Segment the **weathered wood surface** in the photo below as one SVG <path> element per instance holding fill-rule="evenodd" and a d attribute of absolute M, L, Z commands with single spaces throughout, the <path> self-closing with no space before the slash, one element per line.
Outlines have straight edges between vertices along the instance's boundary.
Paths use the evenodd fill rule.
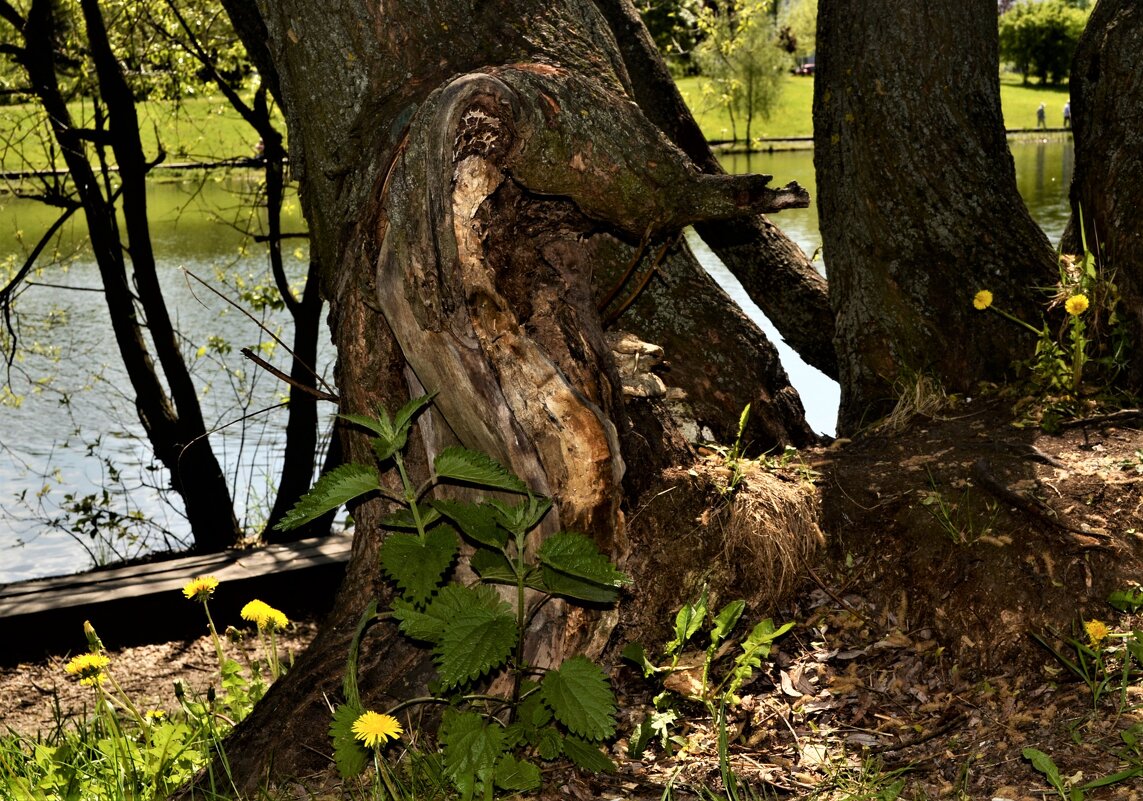
<path fill-rule="evenodd" d="M 86 647 L 81 625 L 89 619 L 109 648 L 160 640 L 197 636 L 207 631 L 201 606 L 184 598 L 181 591 L 189 578 L 211 574 L 221 582 L 211 602 L 211 613 L 219 629 L 240 624 L 239 611 L 244 604 L 256 597 L 282 610 L 291 617 L 324 613 L 329 607 L 350 556 L 353 533 L 348 533 L 249 550 L 190 556 L 146 564 L 100 570 L 75 575 L 0 585 L 0 665 L 40 657 L 46 654 L 81 651 Z"/>

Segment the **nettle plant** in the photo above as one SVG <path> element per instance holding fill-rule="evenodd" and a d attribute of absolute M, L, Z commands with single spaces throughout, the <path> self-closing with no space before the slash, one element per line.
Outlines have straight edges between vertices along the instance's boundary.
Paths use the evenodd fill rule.
<path fill-rule="evenodd" d="M 299 526 L 368 493 L 382 495 L 399 508 L 382 521 L 389 531 L 380 549 L 380 567 L 399 593 L 388 613 L 378 613 L 375 601 L 363 617 L 352 646 L 344 688 L 345 702 L 336 708 L 331 731 L 338 768 L 346 778 L 363 772 L 374 754 L 355 737 L 352 726 L 364 712 L 358 687 L 357 654 L 361 636 L 374 620 L 396 620 L 403 635 L 431 647 L 438 676 L 429 686 L 433 696 L 401 704 L 393 714 L 415 703 L 448 703 L 437 734 L 445 773 L 464 798 L 537 789 L 541 784 L 540 769 L 529 759 L 554 760 L 564 756 L 583 769 L 597 772 L 615 768 L 599 746 L 616 731 L 616 702 L 604 671 L 585 656 L 574 656 L 553 669 L 539 669 L 527 663 L 524 646 L 532 614 L 553 596 L 593 605 L 613 605 L 626 578 L 586 535 L 565 531 L 550 536 L 531 552 L 526 541 L 551 508 L 552 500 L 533 493 L 518 477 L 484 454 L 457 447 L 445 449 L 434 459 L 434 475 L 419 486 L 412 482 L 402 457 L 415 416 L 431 403 L 431 395 L 410 400 L 391 420 L 383 408 L 373 417 L 346 413 L 342 418 L 372 432 L 376 465 L 347 464 L 327 473 L 279 524 L 283 530 Z M 479 579 L 469 586 L 452 579 L 463 539 L 473 548 L 468 563 Z M 443 497 L 437 490 L 448 483 L 499 494 L 471 502 Z M 402 490 L 396 494 L 382 485 L 380 470 L 395 466 Z"/>

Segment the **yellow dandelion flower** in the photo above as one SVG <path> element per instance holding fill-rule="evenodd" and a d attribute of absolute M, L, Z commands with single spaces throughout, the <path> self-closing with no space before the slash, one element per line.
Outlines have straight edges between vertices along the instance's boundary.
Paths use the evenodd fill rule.
<path fill-rule="evenodd" d="M 1093 619 L 1084 623 L 1084 627 L 1088 637 L 1092 645 L 1098 645 L 1109 636 L 1109 628 L 1101 621 Z"/>
<path fill-rule="evenodd" d="M 367 711 L 358 717 L 351 728 L 355 737 L 369 747 L 383 745 L 387 740 L 399 738 L 403 733 L 401 725 L 393 716 Z"/>
<path fill-rule="evenodd" d="M 208 575 L 194 578 L 187 582 L 182 589 L 184 596 L 189 600 L 195 600 L 205 603 L 211 596 L 219 584 L 219 580 L 212 575 Z"/>
<path fill-rule="evenodd" d="M 65 666 L 65 671 L 70 675 L 79 676 L 81 684 L 90 685 L 99 683 L 103 676 L 103 671 L 110 663 L 109 658 L 102 654 L 89 652 L 73 657 Z"/>
<path fill-rule="evenodd" d="M 1089 300 L 1084 294 L 1080 293 L 1069 297 L 1065 303 L 1065 311 L 1070 315 L 1077 316 L 1085 311 L 1089 308 Z"/>
<path fill-rule="evenodd" d="M 973 305 L 976 310 L 984 310 L 991 306 L 993 299 L 992 293 L 988 290 L 980 290 L 975 295 L 973 299 Z"/>
<path fill-rule="evenodd" d="M 255 599 L 245 605 L 240 612 L 240 616 L 245 620 L 254 622 L 260 630 L 267 630 L 276 631 L 283 630 L 289 625 L 289 620 L 284 613 L 260 600 Z"/>

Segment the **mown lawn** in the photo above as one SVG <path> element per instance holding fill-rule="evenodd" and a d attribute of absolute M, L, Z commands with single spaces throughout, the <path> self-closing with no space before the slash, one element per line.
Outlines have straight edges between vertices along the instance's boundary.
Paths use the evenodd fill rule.
<path fill-rule="evenodd" d="M 222 97 L 199 97 L 185 99 L 178 104 L 156 101 L 140 103 L 138 107 L 141 133 L 146 153 L 153 158 L 158 151 L 158 142 L 165 149 L 168 161 L 212 161 L 253 155 L 259 137 Z M 39 108 L 30 104 L 0 106 L 0 171 L 29 171 L 64 167 L 57 154 L 54 165 L 49 154 L 54 148 Z M 74 118 L 78 124 L 90 125 L 92 111 L 90 103 L 76 102 L 69 105 Z"/>
<path fill-rule="evenodd" d="M 1041 87 L 1035 84 L 1022 85 L 1019 76 L 1003 75 L 1001 79 L 1001 104 L 1008 130 L 1033 129 L 1036 123 L 1035 110 L 1041 102 L 1046 104 L 1048 127 L 1062 127 L 1062 107 L 1068 99 L 1068 87 Z M 785 79 L 785 84 L 778 104 L 768 119 L 755 121 L 753 135 L 762 138 L 808 137 L 812 135 L 812 113 L 813 77 L 789 75 Z M 678 80 L 679 89 L 709 140 L 723 140 L 732 138 L 729 118 L 724 108 L 717 105 L 713 96 L 706 89 L 707 81 L 700 77 L 691 77 Z M 738 136 L 744 136 L 744 126 L 739 121 Z"/>
<path fill-rule="evenodd" d="M 156 154 L 160 141 L 167 152 L 167 161 L 209 161 L 253 155 L 258 136 L 221 97 L 188 98 L 177 105 L 166 102 L 141 102 L 139 109 L 144 145 L 149 155 Z M 43 134 L 47 132 L 33 106 L 0 106 L 0 171 L 44 170 L 53 166 Z M 813 77 L 787 75 L 780 101 L 769 118 L 755 121 L 753 135 L 760 138 L 808 137 L 812 135 Z M 1049 127 L 1062 126 L 1062 109 L 1069 96 L 1066 88 L 1022 85 L 1019 76 L 1004 76 L 1001 80 L 1001 101 L 1008 129 L 1034 129 L 1036 109 L 1042 101 L 1047 105 Z M 701 77 L 679 79 L 678 86 L 708 139 L 725 140 L 733 138 L 728 114 L 705 89 L 707 82 Z M 78 121 L 91 120 L 90 104 L 72 103 L 72 113 Z M 744 127 L 740 121 L 737 135 L 744 136 Z M 56 167 L 63 167 L 57 156 Z"/>

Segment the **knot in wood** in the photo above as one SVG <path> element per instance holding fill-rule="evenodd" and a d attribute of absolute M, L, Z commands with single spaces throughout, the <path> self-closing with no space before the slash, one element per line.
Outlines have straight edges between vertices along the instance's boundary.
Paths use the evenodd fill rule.
<path fill-rule="evenodd" d="M 454 160 L 458 162 L 470 156 L 477 156 L 492 161 L 498 161 L 507 154 L 515 138 L 515 133 L 510 119 L 504 116 L 500 105 L 493 97 L 481 97 L 468 107 L 460 117 L 454 142 Z"/>

